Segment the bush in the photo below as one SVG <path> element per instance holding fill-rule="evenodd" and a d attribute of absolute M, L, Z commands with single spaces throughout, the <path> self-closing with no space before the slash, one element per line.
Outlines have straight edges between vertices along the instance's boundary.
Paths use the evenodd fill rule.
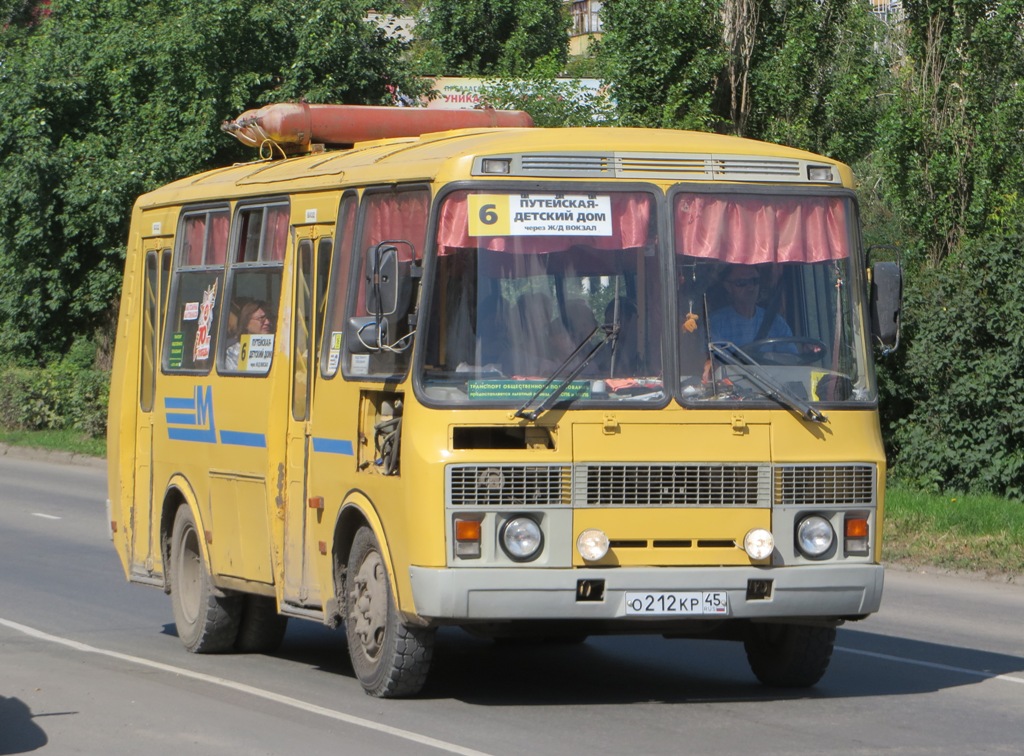
<path fill-rule="evenodd" d="M 109 373 L 89 367 L 92 358 L 83 357 L 86 349 L 75 346 L 59 361 L 45 368 L 29 368 L 11 367 L 0 371 L 0 426 L 7 430 L 76 430 L 90 437 L 100 438 L 105 432 L 109 384 Z"/>
<path fill-rule="evenodd" d="M 936 265 L 919 270 L 907 292 L 908 336 L 906 352 L 899 376 L 901 392 L 912 401 L 912 411 L 895 423 L 896 474 L 901 480 L 930 489 L 987 492 L 1024 500 L 1024 298 L 1019 294 L 1024 288 L 1024 221 L 1017 220 L 1012 228 L 993 229 L 987 236 L 964 242 L 957 251 Z"/>

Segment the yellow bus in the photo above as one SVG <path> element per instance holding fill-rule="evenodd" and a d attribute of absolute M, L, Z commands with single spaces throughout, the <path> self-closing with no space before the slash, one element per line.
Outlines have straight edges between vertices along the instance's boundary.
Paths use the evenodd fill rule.
<path fill-rule="evenodd" d="M 177 181 L 141 197 L 133 209 L 112 377 L 108 442 L 110 529 L 128 580 L 167 591 L 180 640 L 191 653 L 273 651 L 291 616 L 344 627 L 354 672 L 369 695 L 413 696 L 426 681 L 436 629 L 451 625 L 486 638 L 579 642 L 594 634 L 639 633 L 742 641 L 753 674 L 767 685 L 813 686 L 828 666 L 838 625 L 878 611 L 883 585 L 881 558 L 885 463 L 872 350 L 893 347 L 898 337 L 900 274 L 894 263 L 870 264 L 862 247 L 851 171 L 837 161 L 782 146 L 705 133 L 621 128 L 539 129 L 520 118 L 483 120 L 426 110 L 279 105 L 251 112 L 224 127 L 262 150 L 262 158 Z"/>

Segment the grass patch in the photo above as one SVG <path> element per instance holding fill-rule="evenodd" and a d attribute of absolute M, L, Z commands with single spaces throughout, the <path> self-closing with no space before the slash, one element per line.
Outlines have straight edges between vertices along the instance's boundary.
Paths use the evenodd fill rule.
<path fill-rule="evenodd" d="M 94 438 L 75 430 L 64 430 L 14 431 L 0 430 L 0 443 L 15 446 L 67 452 L 100 458 L 106 454 L 106 441 L 102 438 Z"/>
<path fill-rule="evenodd" d="M 991 574 L 1024 575 L 1024 503 L 983 495 L 941 495 L 912 490 L 897 485 L 888 487 L 885 516 L 885 561 L 963 571 L 977 571 Z"/>

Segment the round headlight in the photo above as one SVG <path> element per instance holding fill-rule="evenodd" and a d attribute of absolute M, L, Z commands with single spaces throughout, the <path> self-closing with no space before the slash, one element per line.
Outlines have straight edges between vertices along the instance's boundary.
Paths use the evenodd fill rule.
<path fill-rule="evenodd" d="M 774 550 L 774 538 L 771 532 L 765 529 L 759 528 L 751 529 L 745 536 L 743 545 L 745 551 L 752 560 L 763 560 L 769 558 L 772 554 Z"/>
<path fill-rule="evenodd" d="M 602 531 L 598 529 L 587 529 L 580 533 L 577 540 L 577 550 L 585 561 L 597 561 L 603 558 L 607 553 L 609 549 L 610 543 L 608 536 Z"/>
<path fill-rule="evenodd" d="M 835 533 L 829 521 L 823 517 L 816 515 L 806 517 L 800 521 L 797 527 L 797 546 L 804 555 L 811 558 L 819 558 L 827 553 L 833 546 L 835 542 Z"/>
<path fill-rule="evenodd" d="M 510 519 L 505 522 L 500 531 L 500 542 L 504 551 L 509 558 L 515 561 L 529 561 L 536 558 L 540 553 L 543 543 L 543 535 L 539 523 L 531 517 L 519 516 Z"/>

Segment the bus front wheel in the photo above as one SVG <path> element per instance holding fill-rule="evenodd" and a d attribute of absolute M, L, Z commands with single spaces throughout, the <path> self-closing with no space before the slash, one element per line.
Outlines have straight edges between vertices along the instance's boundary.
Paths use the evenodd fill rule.
<path fill-rule="evenodd" d="M 179 637 L 187 650 L 193 653 L 219 653 L 232 650 L 237 636 L 242 607 L 241 596 L 222 596 L 214 588 L 203 558 L 199 533 L 188 505 L 181 505 L 175 516 L 170 545 L 170 591 L 173 615 Z"/>
<path fill-rule="evenodd" d="M 790 688 L 809 687 L 817 683 L 825 673 L 833 651 L 836 634 L 835 627 L 792 624 L 765 624 L 751 624 L 744 643 L 749 665 L 756 677 L 765 685 Z"/>
<path fill-rule="evenodd" d="M 433 652 L 434 630 L 402 624 L 391 590 L 387 569 L 375 537 L 370 529 L 364 526 L 357 530 L 348 560 L 345 582 L 345 624 L 348 648 L 354 671 L 365 691 L 372 696 L 386 698 L 416 695 L 425 683 Z"/>

